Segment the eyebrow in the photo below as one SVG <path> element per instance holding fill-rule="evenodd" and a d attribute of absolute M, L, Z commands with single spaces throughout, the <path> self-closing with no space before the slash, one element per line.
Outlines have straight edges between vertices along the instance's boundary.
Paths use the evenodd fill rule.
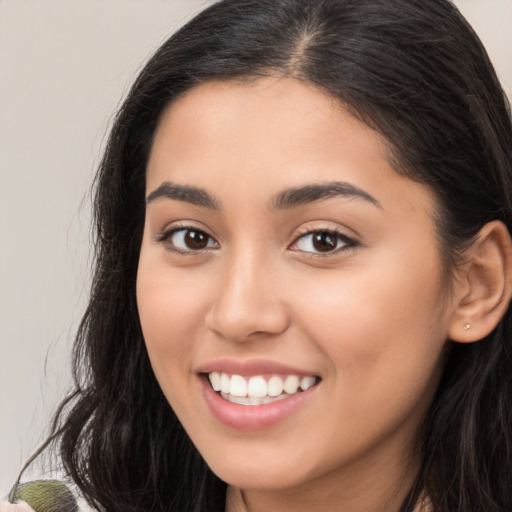
<path fill-rule="evenodd" d="M 166 181 L 161 184 L 147 196 L 146 203 L 149 204 L 160 198 L 164 198 L 186 202 L 199 206 L 214 210 L 220 210 L 221 208 L 220 204 L 216 199 L 203 189 L 192 186 L 175 184 L 169 181 Z"/>
<path fill-rule="evenodd" d="M 271 202 L 271 209 L 287 209 L 321 200 L 339 196 L 351 198 L 360 198 L 380 208 L 380 203 L 372 196 L 363 190 L 349 183 L 336 181 L 318 184 L 312 184 L 285 190 L 274 196 Z M 221 203 L 202 188 L 186 185 L 179 185 L 166 180 L 148 195 L 145 203 L 149 204 L 160 198 L 164 198 L 186 202 L 213 210 L 221 210 Z"/>
<path fill-rule="evenodd" d="M 342 182 L 337 181 L 325 183 L 307 185 L 283 191 L 273 198 L 271 205 L 271 209 L 287 209 L 321 200 L 339 196 L 362 199 L 374 205 L 379 208 L 382 208 L 379 202 L 372 196 L 363 190 L 347 182 Z"/>

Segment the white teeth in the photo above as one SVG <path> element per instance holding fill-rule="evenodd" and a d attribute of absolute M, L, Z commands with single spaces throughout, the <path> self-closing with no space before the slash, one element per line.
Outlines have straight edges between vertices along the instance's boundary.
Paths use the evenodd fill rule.
<path fill-rule="evenodd" d="M 287 394 L 283 394 L 277 397 L 248 397 L 238 397 L 227 394 L 221 393 L 222 398 L 232 403 L 243 405 L 250 405 L 250 406 L 267 404 L 273 402 L 285 399 L 291 396 Z"/>
<path fill-rule="evenodd" d="M 223 372 L 210 372 L 208 377 L 212 387 L 215 391 L 220 392 L 223 397 L 229 397 L 229 401 L 246 405 L 259 405 L 265 403 L 269 403 L 278 399 L 286 398 L 301 391 L 305 391 L 315 385 L 317 379 L 312 376 L 307 376 L 300 378 L 295 375 L 290 375 L 285 378 L 284 382 L 280 376 L 276 375 L 271 376 L 268 381 L 262 376 L 244 377 L 240 375 L 230 375 Z"/>
<path fill-rule="evenodd" d="M 230 378 L 227 374 L 223 373 L 221 375 L 221 391 L 224 393 L 229 393 L 230 391 Z"/>
<path fill-rule="evenodd" d="M 311 376 L 306 376 L 308 377 L 303 377 L 300 382 L 300 388 L 301 388 L 303 392 L 310 388 L 315 384 L 316 380 L 315 378 Z"/>
<path fill-rule="evenodd" d="M 261 398 L 267 396 L 267 384 L 264 378 L 259 376 L 249 378 L 248 387 L 248 391 L 247 393 L 249 397 L 257 398 Z"/>
<path fill-rule="evenodd" d="M 282 379 L 278 376 L 272 376 L 269 380 L 267 385 L 268 391 L 267 391 L 269 396 L 272 397 L 280 396 L 283 390 L 283 384 Z"/>
<path fill-rule="evenodd" d="M 230 388 L 229 392 L 231 396 L 243 397 L 247 396 L 247 389 L 248 387 L 247 382 L 242 376 L 238 375 L 232 375 L 230 383 Z"/>
<path fill-rule="evenodd" d="M 300 385 L 300 381 L 298 377 L 294 375 L 289 375 L 286 379 L 283 386 L 283 390 L 288 394 L 292 394 L 296 393 Z"/>
<path fill-rule="evenodd" d="M 217 392 L 221 390 L 221 375 L 217 372 L 211 372 L 209 375 L 209 379 L 213 389 Z"/>

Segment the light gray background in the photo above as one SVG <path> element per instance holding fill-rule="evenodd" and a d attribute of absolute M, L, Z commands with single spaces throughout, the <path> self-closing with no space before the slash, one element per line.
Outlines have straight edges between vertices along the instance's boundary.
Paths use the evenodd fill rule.
<path fill-rule="evenodd" d="M 69 385 L 68 356 L 75 329 L 83 310 L 87 291 L 89 244 L 89 201 L 86 194 L 99 159 L 111 117 L 141 65 L 167 36 L 209 1 L 205 0 L 0 0 L 0 491 L 0 497 L 6 494 L 23 462 L 47 433 L 49 415 Z M 481 36 L 510 96 L 512 89 L 512 0 L 457 0 L 457 4 Z"/>

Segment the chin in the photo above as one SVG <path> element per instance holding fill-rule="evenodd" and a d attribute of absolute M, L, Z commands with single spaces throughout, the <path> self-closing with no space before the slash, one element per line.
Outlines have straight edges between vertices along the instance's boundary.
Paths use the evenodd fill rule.
<path fill-rule="evenodd" d="M 212 441 L 210 446 L 201 453 L 210 468 L 219 478 L 231 486 L 244 489 L 265 490 L 273 490 L 291 488 L 312 480 L 315 476 L 315 469 L 319 469 L 316 463 L 312 459 L 312 454 L 300 453 L 299 448 L 293 452 L 287 449 L 282 449 L 274 443 L 248 443 L 243 446 L 234 446 L 230 443 L 226 444 L 217 443 L 215 453 L 210 448 L 216 444 Z"/>
<path fill-rule="evenodd" d="M 268 491 L 291 488 L 304 483 L 308 480 L 306 475 L 296 473 L 293 468 L 283 466 L 279 464 L 274 466 L 267 464 L 257 466 L 253 464 L 238 464 L 230 463 L 230 465 L 223 464 L 218 467 L 210 466 L 213 471 L 218 477 L 229 485 L 240 489 Z"/>

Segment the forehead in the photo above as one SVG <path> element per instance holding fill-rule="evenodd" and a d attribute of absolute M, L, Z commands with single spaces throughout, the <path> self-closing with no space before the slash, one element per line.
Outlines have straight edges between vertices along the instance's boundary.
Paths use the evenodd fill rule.
<path fill-rule="evenodd" d="M 267 196 L 281 189 L 302 186 L 307 183 L 344 180 L 367 191 L 384 205 L 394 205 L 397 201 L 406 207 L 411 193 L 416 196 L 412 206 L 422 205 L 432 214 L 433 197 L 428 188 L 396 173 L 391 163 L 390 152 L 384 136 L 352 116 L 338 100 L 317 87 L 288 78 L 270 77 L 248 82 L 231 81 L 209 82 L 193 88 L 166 109 L 156 132 L 148 166 L 147 187 L 149 192 L 165 181 L 170 181 L 207 188 L 222 195 L 224 183 L 237 184 L 237 193 Z"/>

